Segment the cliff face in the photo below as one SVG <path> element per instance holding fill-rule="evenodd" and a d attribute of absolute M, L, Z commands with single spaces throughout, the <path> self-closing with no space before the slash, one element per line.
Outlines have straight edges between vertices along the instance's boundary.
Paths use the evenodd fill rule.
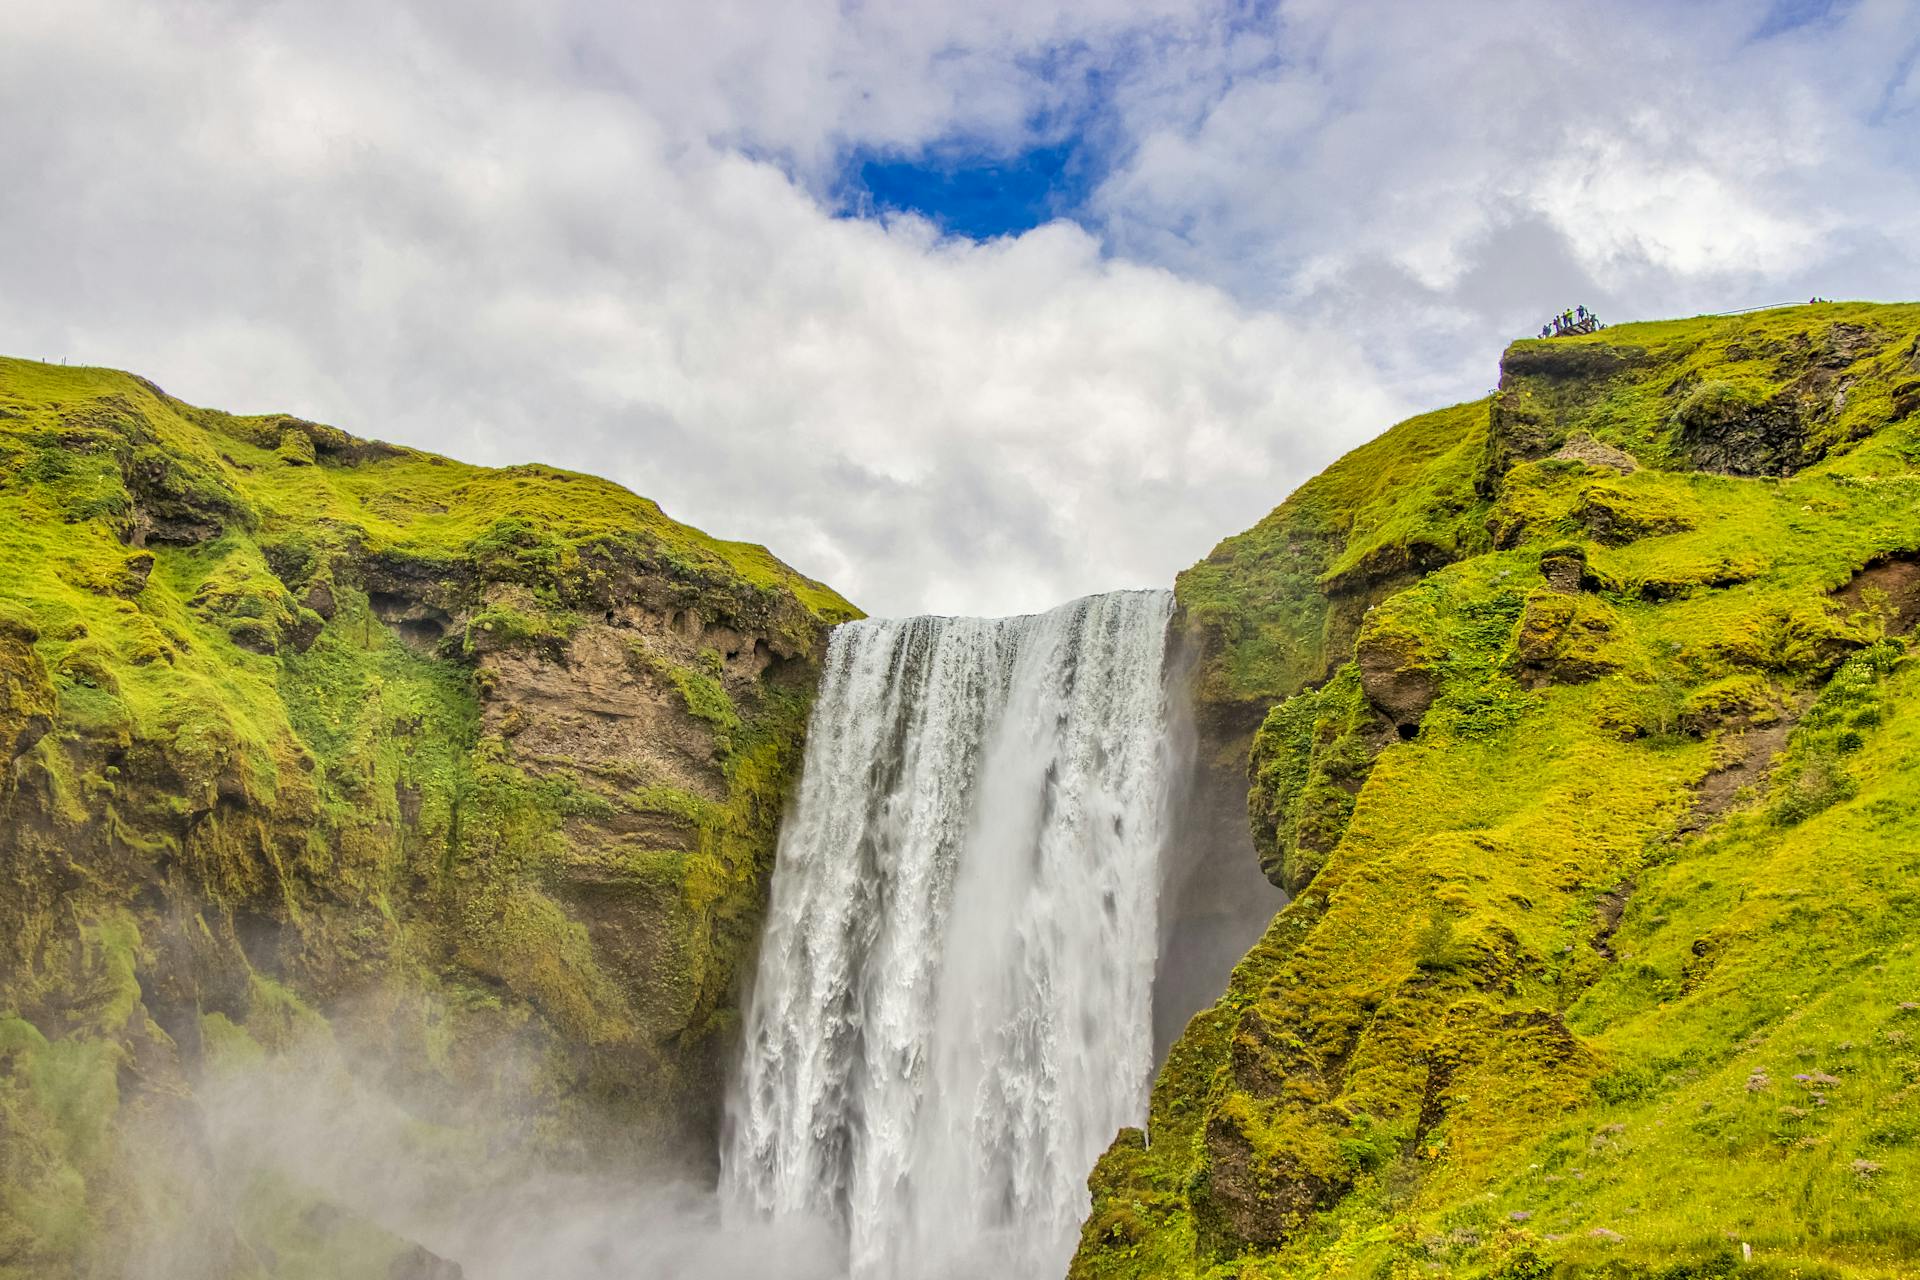
<path fill-rule="evenodd" d="M 580 1163 L 691 1149 L 707 1159 L 740 972 L 758 923 L 781 803 L 794 773 L 825 627 L 856 611 L 756 547 L 712 540 L 608 482 L 538 466 L 486 471 L 285 417 L 240 418 L 190 407 L 125 374 L 0 361 L 0 1275 L 118 1274 L 116 1258 L 187 1212 L 195 1163 L 157 1179 L 132 1169 L 127 1136 L 162 1120 L 196 1142 L 196 1087 L 219 1071 L 289 1050 L 375 1064 L 382 1089 L 446 1132 Z M 281 1274 L 296 1255 L 324 1269 L 391 1252 L 395 1274 L 436 1275 L 430 1255 L 334 1216 L 319 1230 L 298 1186 L 191 1211 L 221 1274 Z"/>
<path fill-rule="evenodd" d="M 1072 1272 L 1079 1277 L 1588 1273 L 1893 1275 L 1920 1247 L 1910 1210 L 1920 1183 L 1920 900 L 1910 891 L 1920 842 L 1920 665 L 1908 657 L 1920 593 L 1920 307 L 1819 305 L 1740 317 L 1618 327 L 1587 338 L 1519 342 L 1506 353 L 1496 396 L 1408 421 L 1339 462 L 1179 581 L 1186 627 L 1205 647 L 1199 719 L 1246 747 L 1250 827 L 1268 876 L 1297 894 L 1235 971 L 1225 996 L 1187 1026 L 1156 1083 L 1147 1133 L 1124 1131 L 1090 1178 L 1095 1201 Z"/>

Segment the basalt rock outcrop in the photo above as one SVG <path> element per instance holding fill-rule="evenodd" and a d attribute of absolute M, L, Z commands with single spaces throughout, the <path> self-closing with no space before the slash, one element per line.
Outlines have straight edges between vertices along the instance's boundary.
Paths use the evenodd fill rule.
<path fill-rule="evenodd" d="M 710 539 L 611 483 L 542 466 L 479 469 L 285 416 L 237 417 L 189 406 L 126 374 L 0 360 L 0 1275 L 119 1274 L 126 1258 L 193 1220 L 208 1275 L 279 1275 L 290 1260 L 343 1275 L 388 1250 L 392 1275 L 449 1276 L 451 1265 L 293 1184 L 193 1206 L 205 1082 L 294 1051 L 342 1066 L 343 1088 L 370 1078 L 438 1133 L 568 1165 L 711 1157 L 723 1062 L 827 626 L 856 612 L 758 547 Z M 134 1140 L 169 1133 L 186 1164 L 155 1176 Z"/>

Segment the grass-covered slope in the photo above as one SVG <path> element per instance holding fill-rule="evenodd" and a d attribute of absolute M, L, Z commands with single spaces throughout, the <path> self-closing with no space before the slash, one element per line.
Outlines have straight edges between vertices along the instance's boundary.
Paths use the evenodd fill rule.
<path fill-rule="evenodd" d="M 1207 646 L 1200 696 L 1218 706 L 1270 706 L 1250 751 L 1250 816 L 1268 873 L 1297 892 L 1214 1006 L 1194 1019 L 1156 1082 L 1148 1130 L 1124 1132 L 1098 1167 L 1075 1276 L 1702 1275 L 1911 1276 L 1920 1252 L 1920 758 L 1920 662 L 1909 656 L 1920 590 L 1920 306 L 1815 305 L 1746 316 L 1618 327 L 1587 338 L 1516 343 L 1494 398 L 1408 421 L 1342 461 L 1180 580 L 1180 602 Z"/>
<path fill-rule="evenodd" d="M 154 1177 L 130 1167 L 129 1135 L 156 1127 L 193 1134 L 195 1087 L 222 1068 L 290 1048 L 377 1046 L 381 1089 L 410 1102 L 422 1124 L 580 1160 L 625 1141 L 642 1150 L 710 1130 L 736 979 L 757 925 L 782 797 L 794 772 L 823 629 L 855 611 L 757 546 L 713 540 L 609 482 L 538 466 L 485 470 L 285 417 L 237 417 L 187 406 L 129 374 L 0 360 L 0 1275 L 120 1274 L 115 1254 L 188 1221 L 193 1176 Z M 302 1221 L 295 1188 L 254 1188 L 217 1207 L 269 1204 L 273 1212 L 203 1222 L 225 1274 L 345 1274 L 326 1249 L 386 1248 L 377 1230 L 295 1239 L 270 1224 Z"/>

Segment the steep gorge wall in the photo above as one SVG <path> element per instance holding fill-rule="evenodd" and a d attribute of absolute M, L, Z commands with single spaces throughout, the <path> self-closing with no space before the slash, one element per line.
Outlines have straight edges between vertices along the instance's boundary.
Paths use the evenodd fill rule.
<path fill-rule="evenodd" d="M 1163 862 L 1166 881 L 1161 890 L 1161 941 L 1156 964 L 1153 1004 L 1155 1062 L 1162 1060 L 1195 1010 L 1208 1006 L 1223 988 L 1233 968 L 1286 901 L 1286 893 L 1262 874 L 1244 809 L 1247 755 L 1257 718 L 1244 708 L 1210 709 L 1195 696 L 1207 652 L 1207 640 L 1179 610 L 1170 625 L 1166 682 L 1170 704 L 1171 773 L 1170 844 Z"/>
<path fill-rule="evenodd" d="M 756 547 L 712 540 L 610 483 L 538 466 L 485 471 L 285 417 L 239 418 L 186 406 L 129 375 L 0 360 L 0 951 L 0 1276 L 106 1273 L 193 1214 L 194 1161 L 156 1180 L 133 1165 L 129 1136 L 158 1126 L 196 1148 L 198 1083 L 226 1068 L 290 1052 L 346 1061 L 437 1131 L 568 1163 L 710 1160 L 723 1063 L 827 627 L 856 611 Z M 413 1247 L 370 1226 L 289 1233 L 279 1225 L 310 1191 L 213 1206 L 197 1251 L 225 1275 L 293 1274 L 349 1248 L 389 1248 L 402 1275 Z"/>
<path fill-rule="evenodd" d="M 1920 668 L 1906 655 L 1920 599 L 1920 307 L 1818 306 L 1741 317 L 1619 327 L 1588 338 L 1515 344 L 1494 397 L 1409 420 L 1336 464 L 1180 580 L 1182 615 L 1203 646 L 1199 720 L 1250 783 L 1248 817 L 1264 870 L 1296 896 L 1239 965 L 1222 1000 L 1190 1023 L 1157 1080 L 1147 1130 L 1123 1132 L 1099 1165 L 1074 1276 L 1722 1274 L 1739 1264 L 1769 1274 L 1895 1275 L 1920 1246 L 1904 1206 L 1920 1187 L 1919 906 L 1909 888 L 1920 841 Z"/>

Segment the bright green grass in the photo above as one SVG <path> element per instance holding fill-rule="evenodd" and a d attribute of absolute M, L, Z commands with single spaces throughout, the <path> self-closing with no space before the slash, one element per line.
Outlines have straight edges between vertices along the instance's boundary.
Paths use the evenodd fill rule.
<path fill-rule="evenodd" d="M 717 539 L 666 517 L 656 504 L 604 479 L 535 464 L 501 469 L 478 467 L 407 449 L 389 448 L 353 465 L 339 465 L 322 450 L 320 465 L 288 465 L 279 448 L 284 434 L 309 430 L 346 442 L 345 434 L 278 416 L 239 417 L 182 405 L 126 374 L 0 358 L 0 410 L 20 416 L 0 418 L 8 449 L 25 453 L 61 430 L 55 425 L 82 404 L 104 421 L 118 415 L 118 403 L 149 425 L 155 441 L 211 493 L 235 496 L 266 542 L 293 533 L 324 537 L 329 530 L 353 530 L 372 553 L 391 550 L 430 561 L 468 552 L 501 527 L 538 530 L 537 554 L 560 558 L 577 545 L 603 538 L 640 538 L 686 573 L 720 573 L 761 591 L 788 591 L 824 620 L 841 621 L 856 614 L 836 593 L 784 566 L 761 546 Z M 81 462 L 49 492 L 70 513 L 111 504 L 112 459 L 98 453 Z"/>

